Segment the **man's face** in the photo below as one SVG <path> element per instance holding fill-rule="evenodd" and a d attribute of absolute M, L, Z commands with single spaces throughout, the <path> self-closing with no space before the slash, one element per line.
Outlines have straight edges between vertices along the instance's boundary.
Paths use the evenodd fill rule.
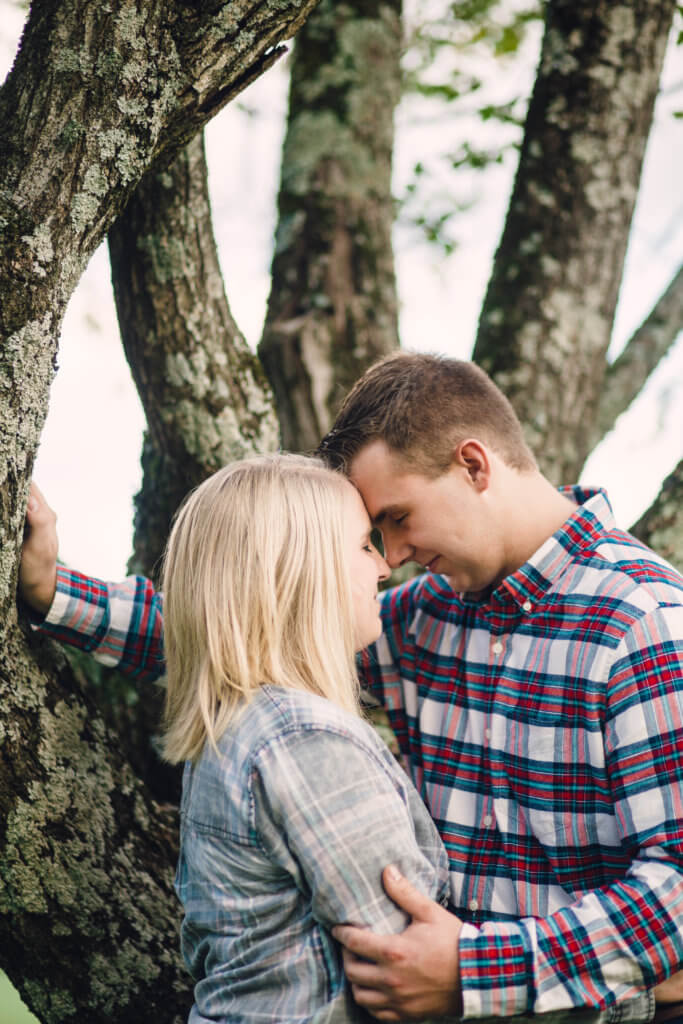
<path fill-rule="evenodd" d="M 472 473 L 472 468 L 456 460 L 446 472 L 435 478 L 424 475 L 409 467 L 381 441 L 374 441 L 363 448 L 351 463 L 350 478 L 360 492 L 373 522 L 382 532 L 386 560 L 392 568 L 414 560 L 430 571 L 448 576 L 455 591 L 481 591 L 501 578 L 502 554 L 496 541 L 486 490 Z"/>

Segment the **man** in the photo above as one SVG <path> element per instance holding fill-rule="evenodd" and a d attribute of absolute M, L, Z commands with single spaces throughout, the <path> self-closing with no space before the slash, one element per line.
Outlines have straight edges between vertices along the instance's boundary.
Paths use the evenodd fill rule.
<path fill-rule="evenodd" d="M 511 406 L 484 373 L 468 362 L 399 353 L 370 369 L 353 389 L 320 449 L 321 457 L 350 475 L 383 537 L 386 558 L 392 567 L 417 560 L 428 572 L 382 597 L 383 636 L 363 658 L 363 678 L 387 709 L 405 760 L 443 838 L 450 858 L 452 901 L 458 917 L 425 900 L 389 869 L 384 878 L 388 893 L 413 920 L 402 936 L 382 937 L 343 925 L 337 931 L 357 1001 L 384 1021 L 460 1014 L 476 1018 L 587 1009 L 610 1020 L 649 1020 L 654 1012 L 653 989 L 683 966 L 683 578 L 657 556 L 614 526 L 605 494 L 571 487 L 559 492 L 539 473 Z M 46 629 L 134 672 L 160 672 L 160 601 L 145 581 L 112 588 L 61 570 Z M 53 564 L 47 572 L 31 572 L 41 546 L 29 538 L 22 568 L 23 594 L 30 601 L 44 579 L 43 610 L 56 586 Z M 683 998 L 682 981 L 673 978 L 656 990 L 661 1002 Z M 88 621 L 85 639 L 70 623 Z"/>

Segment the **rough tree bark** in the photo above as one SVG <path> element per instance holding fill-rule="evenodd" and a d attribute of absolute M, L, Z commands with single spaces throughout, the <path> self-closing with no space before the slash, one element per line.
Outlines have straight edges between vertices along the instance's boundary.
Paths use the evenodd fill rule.
<path fill-rule="evenodd" d="M 47 0 L 31 10 L 15 66 L 0 93 L 0 331 L 0 422 L 2 442 L 0 469 L 0 952 L 1 963 L 33 1011 L 46 1023 L 184 1019 L 189 1000 L 189 981 L 179 963 L 177 934 L 178 912 L 171 890 L 176 830 L 174 814 L 154 803 L 121 754 L 117 738 L 108 732 L 55 648 L 28 638 L 18 623 L 15 595 L 17 557 L 22 534 L 27 486 L 44 417 L 63 310 L 81 271 L 144 173 L 155 161 L 169 161 L 219 107 L 276 58 L 278 41 L 293 34 L 315 1 L 213 2 L 200 8 L 166 2 L 90 4 L 87 0 Z"/>
<path fill-rule="evenodd" d="M 398 346 L 397 304 L 391 236 L 393 217 L 391 174 L 394 109 L 400 95 L 401 0 L 351 0 L 345 3 L 323 0 L 296 39 L 292 61 L 288 123 L 284 146 L 271 291 L 263 336 L 258 350 L 274 390 L 284 448 L 303 451 L 315 448 L 327 429 L 341 399 L 369 363 Z"/>
<path fill-rule="evenodd" d="M 527 115 L 519 166 L 507 217 L 483 308 L 473 358 L 492 375 L 514 404 L 544 471 L 557 483 L 576 479 L 587 455 L 606 364 L 607 351 L 628 236 L 666 43 L 674 12 L 674 0 L 598 0 L 549 0 L 539 69 Z"/>

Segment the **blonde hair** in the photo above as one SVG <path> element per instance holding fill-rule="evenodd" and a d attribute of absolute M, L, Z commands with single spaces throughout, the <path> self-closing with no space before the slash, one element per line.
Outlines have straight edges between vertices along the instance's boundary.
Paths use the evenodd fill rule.
<path fill-rule="evenodd" d="M 186 500 L 177 515 L 166 549 L 163 574 L 165 647 L 168 682 L 165 710 L 164 756 L 172 762 L 198 758 L 207 739 L 213 748 L 235 715 L 265 683 L 299 689 L 322 695 L 349 710 L 358 711 L 358 684 L 355 666 L 351 588 L 344 548 L 344 496 L 349 482 L 316 459 L 284 454 L 262 456 L 227 465 L 199 486 Z"/>

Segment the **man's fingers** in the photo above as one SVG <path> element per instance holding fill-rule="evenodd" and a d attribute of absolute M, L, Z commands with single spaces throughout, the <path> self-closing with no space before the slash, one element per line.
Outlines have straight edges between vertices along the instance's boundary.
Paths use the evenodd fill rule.
<path fill-rule="evenodd" d="M 27 519 L 32 527 L 38 526 L 46 524 L 51 524 L 56 522 L 56 515 L 47 502 L 41 491 L 34 482 L 30 483 L 29 496 L 27 506 Z"/>
<path fill-rule="evenodd" d="M 369 1012 L 379 1020 L 390 1021 L 396 1021 L 400 1020 L 398 1013 L 387 1005 L 386 996 L 371 989 L 365 989 L 359 986 L 352 985 L 352 992 L 355 1002 Z"/>
<path fill-rule="evenodd" d="M 387 1009 L 388 1000 L 385 993 L 373 988 L 368 988 L 361 985 L 352 984 L 352 990 L 355 1001 L 361 1006 L 374 1012 L 381 1009 Z"/>
<path fill-rule="evenodd" d="M 27 506 L 18 582 L 20 595 L 26 603 L 39 613 L 45 615 L 51 606 L 56 591 L 58 543 L 56 524 L 57 517 L 36 485 L 32 482 L 30 486 Z"/>
<path fill-rule="evenodd" d="M 388 944 L 396 936 L 385 936 L 377 935 L 368 929 L 345 925 L 333 927 L 332 932 L 335 939 L 346 949 L 358 956 L 374 962 L 390 961 L 394 959 Z"/>
<path fill-rule="evenodd" d="M 29 504 L 33 506 L 40 505 L 47 505 L 47 502 L 42 492 L 34 480 L 31 480 L 29 487 Z"/>
<path fill-rule="evenodd" d="M 352 992 L 355 1002 L 378 1019 L 384 1021 L 398 1021 L 401 1019 L 397 1011 L 389 1006 L 386 995 L 373 989 L 368 989 L 356 985 L 352 985 Z"/>
<path fill-rule="evenodd" d="M 432 900 L 417 890 L 398 870 L 394 865 L 389 865 L 384 870 L 382 877 L 383 885 L 386 893 L 392 901 L 409 914 L 413 920 L 428 921 L 432 919 L 434 904 Z"/>
<path fill-rule="evenodd" d="M 343 961 L 345 973 L 349 981 L 362 987 L 376 989 L 381 988 L 385 969 L 374 963 L 370 963 L 343 949 Z"/>

